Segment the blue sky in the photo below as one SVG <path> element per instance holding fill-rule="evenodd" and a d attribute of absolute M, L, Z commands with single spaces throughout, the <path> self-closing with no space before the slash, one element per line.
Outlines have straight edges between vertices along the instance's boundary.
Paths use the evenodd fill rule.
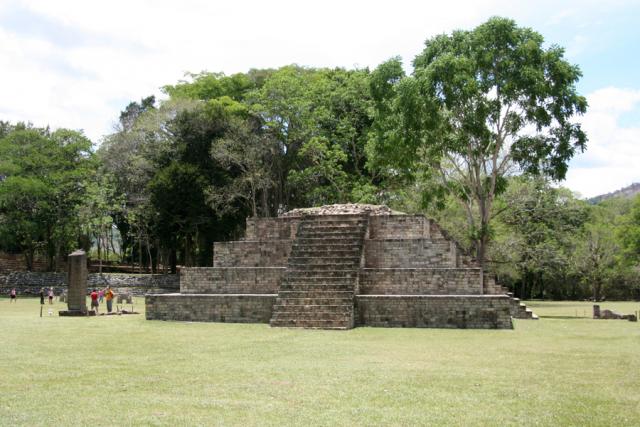
<path fill-rule="evenodd" d="M 640 72 L 640 57 L 637 45 L 640 40 L 640 1 L 610 1 L 475 1 L 421 2 L 398 0 L 300 2 L 296 1 L 238 1 L 221 3 L 202 0 L 167 1 L 135 0 L 112 0 L 108 2 L 25 0 L 21 1 L 5 0 L 0 3 L 0 120 L 30 121 L 39 126 L 66 127 L 83 130 L 95 143 L 112 130 L 120 111 L 131 101 L 153 94 L 160 96 L 159 87 L 182 79 L 185 72 L 220 71 L 227 73 L 246 71 L 250 68 L 275 67 L 292 63 L 309 66 L 373 67 L 392 56 L 401 55 L 407 64 L 420 51 L 426 38 L 459 28 L 470 29 L 494 15 L 506 16 L 541 33 L 548 42 L 565 47 L 567 60 L 579 65 L 584 75 L 577 88 L 590 102 L 589 112 L 579 119 L 589 134 L 588 151 L 573 158 L 565 185 L 584 196 L 600 194 L 640 181 Z"/>

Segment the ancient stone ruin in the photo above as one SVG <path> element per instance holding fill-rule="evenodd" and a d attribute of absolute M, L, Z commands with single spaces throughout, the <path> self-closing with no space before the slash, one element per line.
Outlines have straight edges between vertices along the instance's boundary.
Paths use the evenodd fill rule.
<path fill-rule="evenodd" d="M 633 322 L 637 322 L 637 318 L 636 314 L 626 314 L 628 315 L 618 313 L 611 310 L 605 309 L 601 310 L 599 305 L 593 305 L 593 319 L 613 319 L 628 320 Z"/>
<path fill-rule="evenodd" d="M 246 222 L 246 237 L 240 241 L 214 243 L 213 268 L 182 268 L 179 294 L 146 295 L 146 319 L 227 322 L 263 322 L 272 326 L 335 329 L 349 329 L 355 326 L 473 328 L 512 328 L 512 318 L 534 318 L 532 312 L 493 281 L 435 222 L 420 215 L 407 215 L 394 212 L 383 206 L 361 205 L 335 205 L 292 211 L 277 218 L 249 218 Z"/>
<path fill-rule="evenodd" d="M 93 310 L 88 311 L 86 306 L 87 284 L 87 260 L 86 253 L 80 249 L 71 253 L 68 257 L 68 290 L 66 299 L 68 307 L 67 311 L 59 311 L 59 316 L 84 316 L 90 314 L 94 314 Z"/>

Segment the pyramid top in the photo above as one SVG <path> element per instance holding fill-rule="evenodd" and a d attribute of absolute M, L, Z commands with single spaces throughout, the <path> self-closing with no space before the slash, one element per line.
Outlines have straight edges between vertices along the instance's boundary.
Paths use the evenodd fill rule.
<path fill-rule="evenodd" d="M 331 205 L 326 205 L 318 207 L 293 209 L 279 216 L 282 217 L 292 217 L 314 215 L 354 215 L 358 214 L 379 215 L 404 215 L 404 212 L 395 211 L 384 205 L 360 204 L 335 204 Z"/>

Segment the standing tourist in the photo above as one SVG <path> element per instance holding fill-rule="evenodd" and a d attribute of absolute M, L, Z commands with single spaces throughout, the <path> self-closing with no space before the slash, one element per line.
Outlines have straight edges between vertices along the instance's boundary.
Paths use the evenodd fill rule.
<path fill-rule="evenodd" d="M 105 292 L 105 296 L 107 307 L 107 312 L 111 314 L 112 309 L 112 305 L 113 299 L 115 295 L 111 289 L 109 285 Z"/>
<path fill-rule="evenodd" d="M 100 314 L 99 313 L 99 309 L 98 294 L 96 290 L 94 289 L 93 289 L 90 295 L 91 301 L 91 308 L 96 310 L 95 311 L 96 315 Z"/>
<path fill-rule="evenodd" d="M 99 303 L 103 303 L 104 297 L 104 289 L 100 289 L 98 293 L 98 299 Z"/>
<path fill-rule="evenodd" d="M 12 302 L 16 302 L 16 289 L 14 288 L 12 288 L 10 292 L 10 303 Z"/>
<path fill-rule="evenodd" d="M 40 304 L 43 305 L 45 304 L 44 299 L 45 293 L 44 288 L 41 288 L 40 291 L 39 296 L 40 294 Z"/>
<path fill-rule="evenodd" d="M 53 305 L 54 292 L 52 287 L 51 286 L 48 292 L 48 298 L 50 306 L 52 303 Z"/>

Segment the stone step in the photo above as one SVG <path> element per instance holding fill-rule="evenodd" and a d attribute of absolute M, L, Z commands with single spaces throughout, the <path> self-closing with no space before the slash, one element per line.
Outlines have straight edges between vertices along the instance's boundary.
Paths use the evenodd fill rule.
<path fill-rule="evenodd" d="M 292 260 L 296 262 L 301 263 L 316 261 L 323 262 L 335 262 L 339 261 L 359 263 L 360 261 L 360 256 L 355 256 L 353 253 L 349 256 L 345 256 L 330 254 L 332 255 L 325 254 L 321 256 L 316 256 L 309 254 L 302 255 L 290 255 L 288 259 L 290 261 Z"/>
<path fill-rule="evenodd" d="M 321 244 L 337 244 L 362 245 L 361 239 L 344 238 L 346 236 L 339 235 L 321 235 L 317 236 L 312 236 L 308 237 L 302 236 L 297 236 L 295 245 L 307 245 L 320 243 Z"/>
<path fill-rule="evenodd" d="M 337 269 L 325 269 L 311 270 L 304 268 L 299 268 L 296 265 L 296 268 L 288 268 L 285 277 L 287 280 L 291 280 L 299 278 L 322 277 L 356 278 L 358 274 L 358 269 L 351 268 Z"/>
<path fill-rule="evenodd" d="M 303 245 L 299 244 L 293 244 L 291 247 L 292 252 L 297 251 L 301 251 L 306 252 L 310 251 L 321 252 L 326 252 L 330 253 L 335 252 L 347 252 L 360 253 L 362 249 L 362 245 L 358 243 L 352 244 L 327 244 L 324 242 L 318 242 L 320 243 L 307 244 Z"/>
<path fill-rule="evenodd" d="M 342 229 L 345 230 L 364 231 L 367 227 L 367 223 L 361 223 L 353 222 L 349 223 L 345 222 L 340 223 L 330 222 L 301 222 L 298 229 L 299 230 L 315 229 L 320 230 L 338 230 Z"/>
<path fill-rule="evenodd" d="M 329 283 L 325 282 L 289 282 L 285 284 L 281 284 L 280 291 L 314 291 L 318 292 L 341 291 L 352 291 L 355 287 L 355 282 L 348 283 L 342 282 Z"/>
<path fill-rule="evenodd" d="M 277 307 L 281 310 L 274 310 L 274 314 L 272 320 L 324 320 L 331 320 L 346 321 L 352 318 L 353 314 L 352 312 L 315 311 L 280 311 L 287 306 L 283 307 Z"/>
<path fill-rule="evenodd" d="M 292 297 L 286 294 L 277 296 L 276 304 L 300 306 L 323 305 L 331 306 L 334 305 L 348 305 L 353 306 L 353 292 L 348 295 L 339 296 L 335 296 L 331 293 L 327 294 L 322 292 L 319 297 L 299 296 Z"/>
<path fill-rule="evenodd" d="M 309 257 L 318 258 L 316 257 L 325 258 L 356 258 L 360 259 L 360 250 L 344 250 L 340 249 L 324 250 L 319 250 L 315 248 L 293 248 L 288 258 L 302 258 Z"/>
<path fill-rule="evenodd" d="M 368 220 L 363 218 L 328 218 L 316 217 L 306 219 L 300 222 L 301 227 L 312 225 L 325 226 L 352 226 L 356 225 L 359 226 L 366 227 L 368 223 Z"/>
<path fill-rule="evenodd" d="M 285 278 L 281 283 L 281 287 L 285 287 L 293 285 L 303 285 L 310 286 L 314 285 L 327 286 L 354 286 L 357 278 L 356 276 L 345 277 L 333 276 L 330 277 L 317 275 L 311 275 L 304 277 L 302 276 Z"/>
<path fill-rule="evenodd" d="M 300 249 L 311 250 L 345 250 L 356 251 L 360 252 L 362 248 L 362 244 L 359 242 L 345 242 L 341 240 L 336 242 L 332 242 L 330 243 L 326 242 L 321 239 L 313 239 L 315 240 L 302 244 L 295 242 L 292 245 L 292 250 Z"/>
<path fill-rule="evenodd" d="M 278 309 L 278 313 L 283 314 L 303 313 L 309 315 L 322 313 L 324 315 L 350 315 L 353 311 L 353 305 L 345 304 L 335 304 L 331 305 L 323 304 L 311 304 L 303 305 L 288 303 L 285 301 L 277 301 L 273 308 Z"/>
<path fill-rule="evenodd" d="M 338 229 L 332 230 L 324 230 L 312 228 L 307 228 L 302 230 L 298 230 L 298 235 L 297 233 L 296 238 L 306 239 L 313 237 L 339 237 L 343 239 L 354 240 L 361 239 L 364 235 L 364 231 L 354 230 L 342 230 Z"/>
<path fill-rule="evenodd" d="M 354 269 L 360 265 L 360 259 L 346 259 L 334 258 L 330 259 L 310 258 L 303 259 L 295 258 L 293 260 L 290 258 L 288 263 L 288 267 L 294 269 L 316 270 L 335 269 L 335 270 Z"/>
<path fill-rule="evenodd" d="M 289 257 L 288 265 L 292 267 L 301 266 L 306 266 L 310 267 L 319 266 L 334 266 L 343 268 L 347 266 L 352 268 L 360 266 L 360 257 L 317 257 L 309 256 L 307 257 Z"/>
<path fill-rule="evenodd" d="M 288 298 L 286 299 L 304 298 L 308 299 L 311 298 L 315 299 L 319 298 L 334 299 L 349 299 L 353 300 L 354 294 L 353 289 L 343 290 L 338 289 L 332 290 L 324 290 L 310 289 L 306 290 L 298 289 L 292 289 L 290 290 L 281 290 L 278 295 L 278 298 Z"/>
<path fill-rule="evenodd" d="M 353 320 L 351 319 L 346 321 L 342 320 L 341 321 L 333 320 L 300 320 L 296 319 L 278 320 L 270 320 L 270 326 L 275 327 L 303 328 L 308 329 L 346 330 L 353 328 Z"/>

